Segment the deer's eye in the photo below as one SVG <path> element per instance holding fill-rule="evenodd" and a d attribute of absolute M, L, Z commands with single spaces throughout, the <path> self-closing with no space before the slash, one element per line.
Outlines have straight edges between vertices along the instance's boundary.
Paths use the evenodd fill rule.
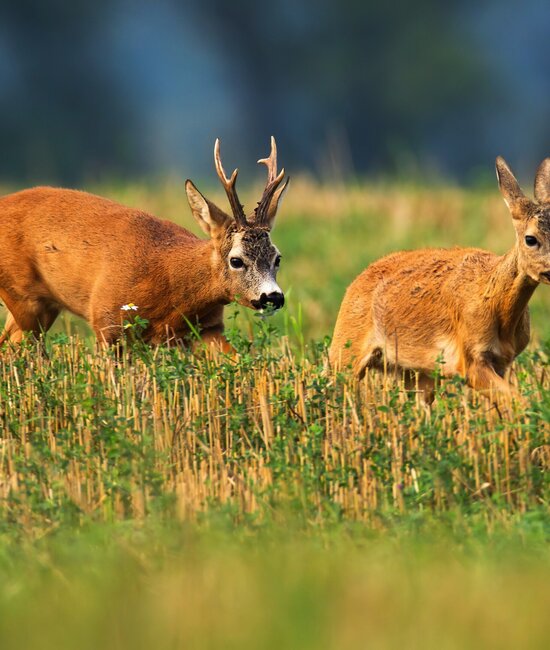
<path fill-rule="evenodd" d="M 279 267 L 281 262 L 281 257 L 279 254 L 276 258 L 274 263 L 275 267 Z"/>
<path fill-rule="evenodd" d="M 232 257 L 231 259 L 230 257 L 230 264 L 232 268 L 236 269 L 240 269 L 244 267 L 244 261 L 240 258 L 236 257 Z"/>
<path fill-rule="evenodd" d="M 529 236 L 525 236 L 525 243 L 528 245 L 526 246 L 532 247 L 537 246 L 539 242 L 538 241 L 536 237 L 528 235 Z"/>

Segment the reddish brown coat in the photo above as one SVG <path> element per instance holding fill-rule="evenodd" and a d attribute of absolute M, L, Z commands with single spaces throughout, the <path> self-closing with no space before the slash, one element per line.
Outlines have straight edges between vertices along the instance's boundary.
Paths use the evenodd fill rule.
<path fill-rule="evenodd" d="M 370 265 L 347 289 L 337 320 L 330 352 L 331 363 L 336 367 L 351 365 L 356 376 L 362 376 L 367 368 L 393 368 L 420 372 L 423 383 L 440 362 L 444 375 L 461 374 L 474 387 L 482 389 L 494 388 L 504 392 L 510 392 L 505 375 L 515 357 L 526 347 L 530 337 L 528 303 L 539 282 L 550 283 L 550 158 L 543 161 L 537 173 L 535 188 L 536 203 L 526 199 L 506 163 L 500 157 L 497 161 L 497 173 L 501 190 L 512 214 L 517 236 L 517 243 L 506 255 L 498 256 L 486 251 L 471 248 L 433 249 L 394 253 Z M 527 245 L 527 241 L 536 241 L 536 245 Z"/>

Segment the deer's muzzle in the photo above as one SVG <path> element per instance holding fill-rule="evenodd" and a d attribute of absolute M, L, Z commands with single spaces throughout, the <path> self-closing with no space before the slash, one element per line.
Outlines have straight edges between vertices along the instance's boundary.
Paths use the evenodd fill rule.
<path fill-rule="evenodd" d="M 271 305 L 274 309 L 278 309 L 284 306 L 284 294 L 281 292 L 272 292 L 268 294 L 262 293 L 259 300 L 253 300 L 252 305 L 257 309 L 263 309 Z"/>

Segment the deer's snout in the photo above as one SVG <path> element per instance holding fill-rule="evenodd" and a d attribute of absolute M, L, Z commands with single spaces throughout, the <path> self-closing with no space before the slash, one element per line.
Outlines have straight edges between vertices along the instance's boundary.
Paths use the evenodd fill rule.
<path fill-rule="evenodd" d="M 270 305 L 277 309 L 283 307 L 284 303 L 284 294 L 281 292 L 272 292 L 268 294 L 262 293 L 259 300 L 252 301 L 254 306 L 258 309 L 263 309 Z"/>

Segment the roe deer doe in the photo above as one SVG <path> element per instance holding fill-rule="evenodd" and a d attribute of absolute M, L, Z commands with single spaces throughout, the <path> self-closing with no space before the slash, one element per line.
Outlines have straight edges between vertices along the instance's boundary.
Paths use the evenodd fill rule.
<path fill-rule="evenodd" d="M 496 170 L 500 190 L 511 213 L 517 242 L 503 257 L 476 248 L 428 249 L 391 254 L 371 264 L 348 288 L 339 311 L 330 352 L 331 365 L 337 368 L 351 364 L 355 374 L 362 378 L 367 368 L 390 368 L 402 370 L 411 377 L 411 371 L 419 372 L 421 384 L 427 388 L 431 383 L 429 376 L 440 360 L 443 375 L 460 374 L 474 388 L 510 393 L 512 388 L 504 376 L 515 358 L 527 345 L 530 337 L 528 303 L 539 283 L 550 284 L 550 157 L 544 160 L 537 171 L 534 190 L 535 202 L 525 197 L 516 179 L 503 158 L 497 157 Z"/>
<path fill-rule="evenodd" d="M 275 281 L 281 255 L 269 238 L 280 199 L 289 181 L 284 182 L 284 169 L 278 174 L 276 144 L 272 137 L 270 157 L 257 161 L 267 166 L 268 178 L 262 197 L 252 214 L 247 219 L 236 192 L 237 169 L 228 179 L 221 164 L 218 139 L 214 147 L 215 166 L 233 211 L 231 217 L 204 197 L 190 180 L 186 180 L 186 191 L 193 216 L 210 239 L 202 240 L 175 224 L 97 196 L 78 191 L 40 187 L 11 194 L 0 199 L 0 297 L 9 311 L 0 341 L 19 342 L 27 330 L 37 335 L 49 329 L 62 308 L 88 320 L 100 341 L 113 344 L 123 333 L 121 306 L 131 302 L 138 307 L 140 316 L 150 322 L 142 336 L 147 342 L 160 343 L 171 337 L 179 340 L 189 335 L 191 329 L 198 328 L 204 341 L 217 342 L 227 349 L 223 333 L 223 306 L 236 299 L 243 305 L 257 309 L 271 305 L 278 309 L 284 302 L 284 295 Z"/>

